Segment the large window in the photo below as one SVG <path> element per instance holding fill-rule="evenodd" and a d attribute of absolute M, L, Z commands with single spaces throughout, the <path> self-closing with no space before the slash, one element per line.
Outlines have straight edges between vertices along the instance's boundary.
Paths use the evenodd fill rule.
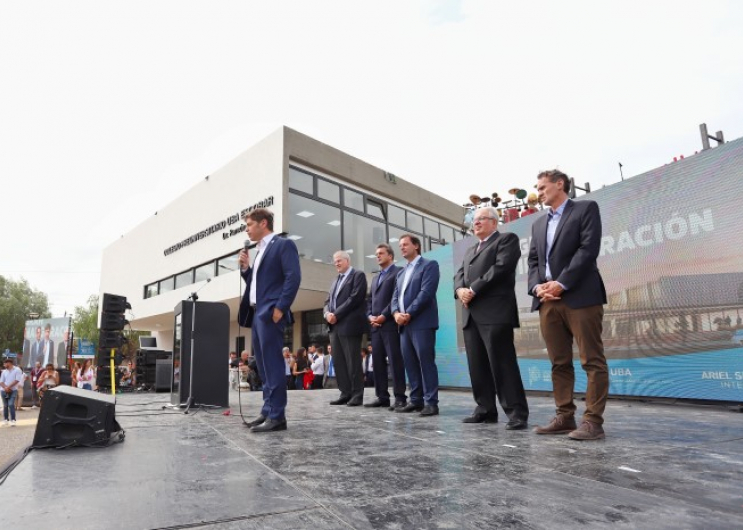
<path fill-rule="evenodd" d="M 289 238 L 295 241 L 301 258 L 308 259 L 322 263 L 332 264 L 332 254 L 341 248 L 341 217 L 340 208 L 329 206 L 318 201 L 289 193 L 289 215 L 287 229 L 289 233 Z"/>
<path fill-rule="evenodd" d="M 375 255 L 376 245 L 386 242 L 386 233 L 385 224 L 344 210 L 343 215 L 343 247 L 351 256 L 351 263 L 354 268 L 370 273 L 378 268 Z"/>
<path fill-rule="evenodd" d="M 195 269 L 195 282 L 205 281 L 210 279 L 215 276 L 215 262 L 211 262 Z"/>
<path fill-rule="evenodd" d="M 323 179 L 317 179 L 317 194 L 319 198 L 332 202 L 336 204 L 340 204 L 340 186 L 336 184 L 330 182 Z"/>
<path fill-rule="evenodd" d="M 418 215 L 411 212 L 407 212 L 407 226 L 411 231 L 419 233 L 423 233 L 423 219 L 421 215 Z"/>
<path fill-rule="evenodd" d="M 188 285 L 193 284 L 193 269 L 179 274 L 175 276 L 175 288 L 178 289 L 184 287 Z"/>
<path fill-rule="evenodd" d="M 348 189 L 344 189 L 344 206 L 347 208 L 351 208 L 363 212 L 364 210 L 364 202 L 362 194 Z"/>
<path fill-rule="evenodd" d="M 159 290 L 159 295 L 174 290 L 174 277 L 172 276 L 159 282 L 160 287 Z"/>
<path fill-rule="evenodd" d="M 405 210 L 396 206 L 392 205 L 388 205 L 387 209 L 388 211 L 388 219 L 389 223 L 398 225 L 402 227 L 406 226 Z"/>
<path fill-rule="evenodd" d="M 146 286 L 145 289 L 145 298 L 150 298 L 157 295 L 158 293 L 158 286 L 157 282 L 154 283 Z"/>
<path fill-rule="evenodd" d="M 238 269 L 238 252 L 229 256 L 219 259 L 217 263 L 217 268 L 216 275 L 222 275 L 234 271 Z"/>
<path fill-rule="evenodd" d="M 293 168 L 289 168 L 289 188 L 312 195 L 314 193 L 313 186 L 313 176 Z"/>

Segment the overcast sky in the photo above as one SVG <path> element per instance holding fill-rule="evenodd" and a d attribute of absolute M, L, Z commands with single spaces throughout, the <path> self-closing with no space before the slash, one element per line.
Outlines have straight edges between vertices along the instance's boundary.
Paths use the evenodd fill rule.
<path fill-rule="evenodd" d="M 505 195 L 511 187 L 531 188 L 538 170 L 557 166 L 594 189 L 618 182 L 620 160 L 627 178 L 702 149 L 697 125 L 706 121 L 711 132 L 723 130 L 728 140 L 743 136 L 743 1 L 627 1 L 603 2 L 398 1 L 135 1 L 96 1 L 0 2 L 0 165 L 3 227 L 0 236 L 0 275 L 27 281 L 48 294 L 54 316 L 61 316 L 98 292 L 102 249 L 276 128 L 284 124 L 457 202 L 465 203 L 470 193 Z"/>

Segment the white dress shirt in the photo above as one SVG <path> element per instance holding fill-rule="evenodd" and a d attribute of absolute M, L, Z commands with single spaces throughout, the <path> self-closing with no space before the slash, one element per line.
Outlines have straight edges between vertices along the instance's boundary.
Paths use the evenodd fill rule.
<path fill-rule="evenodd" d="M 258 253 L 254 261 L 252 269 L 252 276 L 249 299 L 251 305 L 256 305 L 257 295 L 256 297 L 257 287 L 257 272 L 261 262 L 264 253 L 268 245 L 275 236 L 276 235 L 272 232 L 262 238 L 257 247 Z"/>
<path fill-rule="evenodd" d="M 422 257 L 419 254 L 415 259 L 410 262 L 406 266 L 404 274 L 403 283 L 401 290 L 400 289 L 399 302 L 400 312 L 405 313 L 405 308 L 404 297 L 407 286 L 412 275 L 415 267 Z"/>

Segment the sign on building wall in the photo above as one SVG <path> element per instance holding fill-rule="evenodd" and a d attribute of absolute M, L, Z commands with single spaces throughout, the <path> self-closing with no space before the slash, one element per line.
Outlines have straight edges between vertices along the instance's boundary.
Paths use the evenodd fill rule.
<path fill-rule="evenodd" d="M 743 141 L 735 141 L 591 194 L 587 197 L 598 203 L 602 213 L 603 235 L 598 265 L 606 285 L 609 302 L 605 308 L 603 340 L 610 370 L 610 393 L 619 395 L 743 401 L 743 233 L 740 229 L 739 206 L 743 200 Z M 453 296 L 453 277 L 468 246 L 475 244 L 471 238 L 426 254 L 440 262 L 442 275 L 438 296 L 442 325 L 437 337 L 437 354 L 442 386 L 470 387 L 461 328 L 461 315 Z M 516 233 L 521 241 L 522 259 L 518 266 L 516 288 L 521 325 L 516 331 L 516 347 L 525 387 L 530 390 L 552 390 L 550 365 L 539 327 L 538 313 L 530 313 L 531 298 L 527 293 L 527 260 L 532 225 L 539 213 L 502 226 L 502 230 Z M 586 381 L 575 350 L 576 389 L 584 392 Z"/>

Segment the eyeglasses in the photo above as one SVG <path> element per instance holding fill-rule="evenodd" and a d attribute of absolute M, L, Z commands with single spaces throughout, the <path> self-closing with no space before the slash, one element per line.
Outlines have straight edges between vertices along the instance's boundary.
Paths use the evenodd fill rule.
<path fill-rule="evenodd" d="M 483 222 L 486 220 L 494 220 L 497 218 L 493 217 L 487 217 L 483 216 L 483 217 L 476 218 L 473 220 L 473 224 L 475 224 Z"/>

